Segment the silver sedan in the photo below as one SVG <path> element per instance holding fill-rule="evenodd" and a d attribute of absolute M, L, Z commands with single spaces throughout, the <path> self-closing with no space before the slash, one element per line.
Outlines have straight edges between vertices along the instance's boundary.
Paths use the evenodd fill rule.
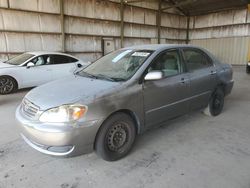
<path fill-rule="evenodd" d="M 19 123 L 23 139 L 33 148 L 43 153 L 58 156 L 73 156 L 89 152 L 93 150 L 104 159 L 110 161 L 118 160 L 128 154 L 133 145 L 136 135 L 142 133 L 146 130 L 168 120 L 185 114 L 191 111 L 204 109 L 207 114 L 217 116 L 223 111 L 224 97 L 230 93 L 234 84 L 232 68 L 230 65 L 221 63 L 210 53 L 204 49 L 187 45 L 145 45 L 121 49 L 105 56 L 76 74 L 44 85 L 31 90 L 25 97 L 16 111 L 16 117 Z"/>

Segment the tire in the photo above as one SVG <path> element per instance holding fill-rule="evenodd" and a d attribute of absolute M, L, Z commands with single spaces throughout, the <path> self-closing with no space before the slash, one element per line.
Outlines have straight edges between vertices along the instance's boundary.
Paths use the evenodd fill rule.
<path fill-rule="evenodd" d="M 120 159 L 127 155 L 131 149 L 135 140 L 136 135 L 136 131 L 135 124 L 132 118 L 128 115 L 124 113 L 116 113 L 106 120 L 102 126 L 101 127 L 97 135 L 95 145 L 95 149 L 98 156 L 107 161 L 115 161 Z"/>
<path fill-rule="evenodd" d="M 224 99 L 225 95 L 222 89 L 223 88 L 217 88 L 213 94 L 212 95 L 209 101 L 208 107 L 203 111 L 206 115 L 212 116 L 216 116 L 220 114 L 222 112 L 224 105 Z"/>
<path fill-rule="evenodd" d="M 1 76 L 0 79 L 0 94 L 3 95 L 9 94 L 13 92 L 17 89 L 17 85 L 16 81 L 12 78 L 7 76 Z"/>

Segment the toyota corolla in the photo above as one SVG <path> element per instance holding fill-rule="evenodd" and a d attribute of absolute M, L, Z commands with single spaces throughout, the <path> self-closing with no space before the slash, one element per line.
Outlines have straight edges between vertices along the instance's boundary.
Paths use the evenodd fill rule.
<path fill-rule="evenodd" d="M 146 130 L 174 118 L 195 110 L 205 110 L 209 115 L 216 116 L 222 112 L 224 103 L 224 97 L 230 93 L 234 84 L 232 67 L 227 64 L 222 64 L 210 53 L 204 49 L 187 45 L 146 45 L 126 48 L 108 54 L 74 75 L 49 83 L 31 90 L 25 97 L 16 111 L 16 117 L 20 125 L 22 138 L 33 148 L 43 153 L 56 156 L 74 156 L 95 150 L 98 155 L 104 159 L 110 161 L 118 160 L 128 154 L 133 145 L 137 134 L 141 134 Z"/>

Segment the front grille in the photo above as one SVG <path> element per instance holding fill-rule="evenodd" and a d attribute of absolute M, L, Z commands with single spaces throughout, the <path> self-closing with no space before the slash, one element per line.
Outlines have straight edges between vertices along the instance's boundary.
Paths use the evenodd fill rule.
<path fill-rule="evenodd" d="M 28 100 L 26 99 L 25 98 L 22 102 L 22 109 L 25 115 L 26 115 L 31 118 L 35 118 L 37 114 L 39 111 L 39 107 L 34 104 Z"/>

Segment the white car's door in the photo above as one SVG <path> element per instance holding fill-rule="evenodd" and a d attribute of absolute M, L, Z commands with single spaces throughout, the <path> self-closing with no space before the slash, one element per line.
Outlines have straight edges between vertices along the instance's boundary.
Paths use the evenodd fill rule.
<path fill-rule="evenodd" d="M 50 63 L 51 63 L 50 67 L 53 74 L 53 79 L 59 79 L 69 75 L 71 75 L 78 69 L 77 64 L 78 60 L 73 58 L 69 56 L 63 55 L 51 55 L 50 58 Z"/>
<path fill-rule="evenodd" d="M 18 70 L 18 74 L 21 75 L 22 83 L 23 87 L 32 87 L 41 85 L 53 80 L 52 73 L 51 68 L 50 70 L 50 65 L 46 64 L 46 60 L 44 56 L 42 55 L 43 56 L 39 56 L 35 57 L 28 62 L 27 63 L 25 66 L 20 67 L 20 70 Z M 27 66 L 28 63 L 32 63 L 35 65 L 33 66 Z"/>

